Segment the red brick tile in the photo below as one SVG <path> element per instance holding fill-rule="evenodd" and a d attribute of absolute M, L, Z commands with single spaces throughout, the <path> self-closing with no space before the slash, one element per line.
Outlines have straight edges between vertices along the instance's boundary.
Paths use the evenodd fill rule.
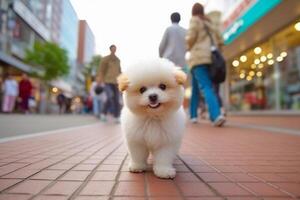
<path fill-rule="evenodd" d="M 48 169 L 61 170 L 68 170 L 74 166 L 76 164 L 64 164 L 60 163 L 55 165 L 54 165 L 48 168 Z"/>
<path fill-rule="evenodd" d="M 21 179 L 0 179 L 0 191 L 1 191 L 8 188 L 9 187 L 16 184 L 17 183 L 21 181 Z"/>
<path fill-rule="evenodd" d="M 188 198 L 185 198 L 185 200 L 224 200 L 224 198 L 218 197 L 192 197 Z"/>
<path fill-rule="evenodd" d="M 148 185 L 149 196 L 179 196 L 179 194 L 178 190 L 174 184 L 173 182 L 160 182 L 158 185 L 157 182 L 149 182 Z"/>
<path fill-rule="evenodd" d="M 192 173 L 184 173 L 178 172 L 180 173 L 177 173 L 175 178 L 173 179 L 177 182 L 199 182 L 200 180 Z"/>
<path fill-rule="evenodd" d="M 249 174 L 241 173 L 225 173 L 223 174 L 231 180 L 237 182 L 259 182 L 259 180 L 253 177 L 248 175 Z"/>
<path fill-rule="evenodd" d="M 79 196 L 74 199 L 76 200 L 109 200 L 109 197 L 97 196 Z"/>
<path fill-rule="evenodd" d="M 22 163 L 10 163 L 12 164 L 5 165 L 0 167 L 0 176 L 7 174 L 14 171 L 27 165 L 28 164 Z"/>
<path fill-rule="evenodd" d="M 140 197 L 114 197 L 113 200 L 146 200 L 146 198 Z"/>
<path fill-rule="evenodd" d="M 23 182 L 18 184 L 14 187 L 12 189 L 8 190 L 8 193 L 15 193 L 32 194 L 36 194 L 42 190 L 44 188 L 51 182 L 49 181 L 31 180 L 27 180 Z"/>
<path fill-rule="evenodd" d="M 192 165 L 190 166 L 194 172 L 216 172 L 216 171 L 215 169 L 210 167 L 206 165 Z"/>
<path fill-rule="evenodd" d="M 273 173 L 254 173 L 251 175 L 253 175 L 258 178 L 264 181 L 269 182 L 285 182 L 288 180 L 284 178 Z"/>
<path fill-rule="evenodd" d="M 264 200 L 296 200 L 294 198 L 290 198 L 278 197 L 270 197 L 268 198 L 264 198 Z"/>
<path fill-rule="evenodd" d="M 251 193 L 250 193 L 236 184 L 234 183 L 210 183 L 210 185 L 222 195 L 225 196 L 251 196 Z"/>
<path fill-rule="evenodd" d="M 185 200 L 183 198 L 179 197 L 169 197 L 163 196 L 165 197 L 149 197 L 149 200 Z"/>
<path fill-rule="evenodd" d="M 296 182 L 300 183 L 300 173 L 278 173 L 275 175 L 277 175 L 284 178 L 289 182 Z"/>
<path fill-rule="evenodd" d="M 111 181 L 89 181 L 85 187 L 83 189 L 80 194 L 81 195 L 109 195 L 113 187 L 115 182 Z"/>
<path fill-rule="evenodd" d="M 83 183 L 79 182 L 63 181 L 59 181 L 57 182 L 45 191 L 42 193 L 49 195 L 70 195 Z"/>
<path fill-rule="evenodd" d="M 230 172 L 241 172 L 243 171 L 240 167 L 227 165 L 219 165 L 214 167 L 221 172 L 225 172 L 223 173 Z"/>
<path fill-rule="evenodd" d="M 119 165 L 100 165 L 97 169 L 97 171 L 118 171 L 120 167 Z"/>
<path fill-rule="evenodd" d="M 101 171 L 96 172 L 94 175 L 93 175 L 91 180 L 111 180 L 111 181 L 116 179 L 117 173 L 117 172 Z"/>
<path fill-rule="evenodd" d="M 31 196 L 29 195 L 25 195 L 9 194 L 0 194 L 0 200 L 26 200 L 30 199 Z"/>
<path fill-rule="evenodd" d="M 66 171 L 62 170 L 44 170 L 39 173 L 30 178 L 31 179 L 35 179 L 50 180 L 54 180 Z"/>
<path fill-rule="evenodd" d="M 283 190 L 288 192 L 298 197 L 300 197 L 300 183 L 274 183 L 275 185 L 279 187 Z"/>
<path fill-rule="evenodd" d="M 77 200 L 109 200 L 109 197 L 97 196 L 78 196 L 74 199 Z"/>
<path fill-rule="evenodd" d="M 89 160 L 85 160 L 85 161 L 81 163 L 84 164 L 96 164 L 96 165 L 100 163 L 102 160 L 96 159 L 87 159 Z"/>
<path fill-rule="evenodd" d="M 97 196 L 79 196 L 74 199 L 76 200 L 109 200 L 109 197 Z"/>
<path fill-rule="evenodd" d="M 185 196 L 215 196 L 215 195 L 210 188 L 203 183 L 195 182 L 182 182 L 178 183 L 178 186 L 184 195 Z"/>
<path fill-rule="evenodd" d="M 3 178 L 17 178 L 24 179 L 38 172 L 39 171 L 41 170 L 27 169 L 20 169 L 16 171 L 2 177 Z"/>
<path fill-rule="evenodd" d="M 177 172 L 189 172 L 190 171 L 186 166 L 182 164 L 183 165 L 174 165 L 175 168 Z"/>
<path fill-rule="evenodd" d="M 142 182 L 119 182 L 117 186 L 117 188 L 114 195 L 132 196 L 145 196 L 145 184 Z"/>
<path fill-rule="evenodd" d="M 60 178 L 60 180 L 64 180 L 77 181 L 84 181 L 86 178 L 91 172 L 89 171 L 70 171 L 68 172 L 64 175 L 64 176 Z"/>
<path fill-rule="evenodd" d="M 129 172 L 128 164 L 124 164 L 121 169 L 122 172 Z M 116 164 L 116 166 L 117 166 L 117 165 Z"/>
<path fill-rule="evenodd" d="M 123 161 L 123 159 L 108 159 L 104 161 L 103 164 L 112 165 L 120 165 Z"/>
<path fill-rule="evenodd" d="M 269 185 L 265 183 L 241 183 L 241 185 L 245 186 L 256 194 L 260 196 L 288 196 L 288 195 Z"/>
<path fill-rule="evenodd" d="M 261 200 L 259 198 L 253 197 L 228 197 L 225 199 L 230 200 Z"/>
<path fill-rule="evenodd" d="M 227 182 L 229 181 L 226 177 L 221 174 L 217 173 L 196 173 L 206 182 Z"/>
<path fill-rule="evenodd" d="M 77 170 L 88 171 L 92 171 L 96 166 L 96 164 L 80 164 L 78 165 L 74 168 L 71 170 Z"/>
<path fill-rule="evenodd" d="M 224 198 L 218 197 L 193 197 L 189 198 L 185 198 L 185 200 L 224 200 Z"/>
<path fill-rule="evenodd" d="M 66 200 L 69 198 L 66 196 L 56 196 L 58 195 L 52 196 L 46 195 L 40 195 L 42 196 L 37 196 L 37 197 L 33 199 L 35 200 Z"/>
<path fill-rule="evenodd" d="M 137 173 L 125 172 L 121 172 L 120 177 L 119 175 L 119 180 L 122 181 L 144 181 L 145 177 L 145 174 L 141 173 Z"/>

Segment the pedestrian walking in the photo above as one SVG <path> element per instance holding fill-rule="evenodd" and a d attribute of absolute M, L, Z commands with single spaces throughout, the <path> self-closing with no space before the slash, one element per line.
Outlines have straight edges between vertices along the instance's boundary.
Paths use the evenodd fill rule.
<path fill-rule="evenodd" d="M 16 80 L 9 74 L 3 84 L 2 90 L 3 90 L 2 110 L 5 113 L 11 113 L 14 109 L 16 100 L 18 96 L 19 89 L 18 88 L 18 84 Z"/>
<path fill-rule="evenodd" d="M 208 19 L 204 14 L 204 8 L 200 3 L 195 3 L 192 8 L 192 16 L 190 20 L 190 23 L 186 38 L 187 51 L 190 51 L 190 55 L 188 59 L 188 63 L 191 68 L 191 72 L 198 84 L 198 86 L 203 92 L 205 100 L 208 106 L 208 110 L 210 119 L 215 126 L 222 126 L 225 121 L 225 117 L 221 113 L 220 105 L 215 91 L 213 85 L 209 72 L 209 67 L 212 62 L 211 57 L 211 42 L 207 30 L 211 33 L 216 44 L 220 44 L 222 42 L 220 33 L 210 25 L 210 21 Z M 197 118 L 196 112 L 191 113 L 191 119 Z M 196 110 L 195 105 L 190 105 L 192 110 Z"/>
<path fill-rule="evenodd" d="M 23 73 L 22 78 L 19 84 L 19 92 L 20 102 L 21 100 L 20 105 L 22 112 L 27 113 L 29 112 L 29 104 L 28 102 L 32 92 L 33 87 L 32 86 L 31 82 L 28 77 L 27 74 Z"/>
<path fill-rule="evenodd" d="M 93 114 L 97 117 L 98 117 L 103 120 L 105 120 L 105 119 L 102 114 L 104 104 L 105 104 L 107 99 L 105 90 L 105 86 L 100 77 L 98 76 L 95 81 L 93 81 L 90 92 L 90 96 L 92 97 L 93 101 Z"/>
<path fill-rule="evenodd" d="M 181 15 L 177 12 L 175 12 L 170 15 L 172 25 L 168 27 L 165 31 L 159 46 L 159 56 L 163 58 L 165 58 L 173 62 L 174 64 L 183 68 L 185 68 L 186 64 L 185 55 L 186 51 L 185 40 L 186 33 L 186 29 L 180 26 L 179 23 L 181 19 Z"/>
<path fill-rule="evenodd" d="M 120 93 L 119 92 L 117 84 L 117 78 L 121 73 L 120 59 L 116 56 L 116 52 L 117 48 L 114 44 L 109 47 L 110 51 L 110 54 L 102 58 L 100 65 L 99 72 L 100 79 L 105 83 L 105 91 L 107 95 L 107 100 L 103 108 L 104 120 L 106 119 L 106 115 L 107 115 L 109 111 L 111 111 L 114 117 L 116 122 L 119 122 L 120 110 L 121 108 L 119 100 Z"/>
<path fill-rule="evenodd" d="M 193 123 L 198 123 L 198 111 L 200 108 L 200 117 L 204 119 L 205 119 L 206 106 L 205 105 L 205 100 L 202 93 L 194 74 L 191 74 L 191 94 L 189 111 L 192 124 Z"/>
<path fill-rule="evenodd" d="M 57 96 L 57 103 L 59 107 L 59 114 L 64 114 L 66 109 L 66 98 L 64 94 L 62 93 L 64 92 L 60 92 Z"/>

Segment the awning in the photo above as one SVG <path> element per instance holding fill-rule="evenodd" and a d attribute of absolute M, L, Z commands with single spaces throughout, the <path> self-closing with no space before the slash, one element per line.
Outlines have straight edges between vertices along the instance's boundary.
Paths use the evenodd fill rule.
<path fill-rule="evenodd" d="M 71 85 L 65 81 L 61 79 L 57 79 L 59 80 L 50 81 L 52 82 L 50 84 L 54 87 L 56 87 L 63 91 L 65 93 L 69 95 L 72 95 L 73 93 L 73 91 Z"/>
<path fill-rule="evenodd" d="M 36 73 L 40 75 L 44 74 L 43 73 L 43 71 L 41 70 L 26 64 L 11 56 L 2 52 L 0 52 L 0 60 L 10 65 L 19 69 L 22 71 L 29 73 Z"/>

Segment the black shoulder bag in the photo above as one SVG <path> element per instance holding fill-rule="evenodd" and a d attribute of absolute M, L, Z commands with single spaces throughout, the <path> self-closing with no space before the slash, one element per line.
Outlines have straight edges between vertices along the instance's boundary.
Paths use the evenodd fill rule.
<path fill-rule="evenodd" d="M 210 39 L 211 45 L 211 58 L 212 62 L 210 68 L 209 66 L 209 71 L 212 82 L 215 83 L 219 84 L 225 81 L 226 77 L 226 63 L 224 58 L 222 54 L 218 49 L 216 44 L 215 44 L 211 34 L 209 31 L 207 26 L 206 25 L 204 26 L 208 35 Z"/>

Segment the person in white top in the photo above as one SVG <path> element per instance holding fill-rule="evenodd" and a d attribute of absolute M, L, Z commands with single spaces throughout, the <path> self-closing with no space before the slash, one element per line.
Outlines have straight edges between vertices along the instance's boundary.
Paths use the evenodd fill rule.
<path fill-rule="evenodd" d="M 2 88 L 3 90 L 4 95 L 3 98 L 2 111 L 6 113 L 11 113 L 13 110 L 15 106 L 15 104 L 18 94 L 19 90 L 17 81 L 13 79 L 14 78 L 10 75 L 9 74 L 6 80 L 5 80 Z"/>

